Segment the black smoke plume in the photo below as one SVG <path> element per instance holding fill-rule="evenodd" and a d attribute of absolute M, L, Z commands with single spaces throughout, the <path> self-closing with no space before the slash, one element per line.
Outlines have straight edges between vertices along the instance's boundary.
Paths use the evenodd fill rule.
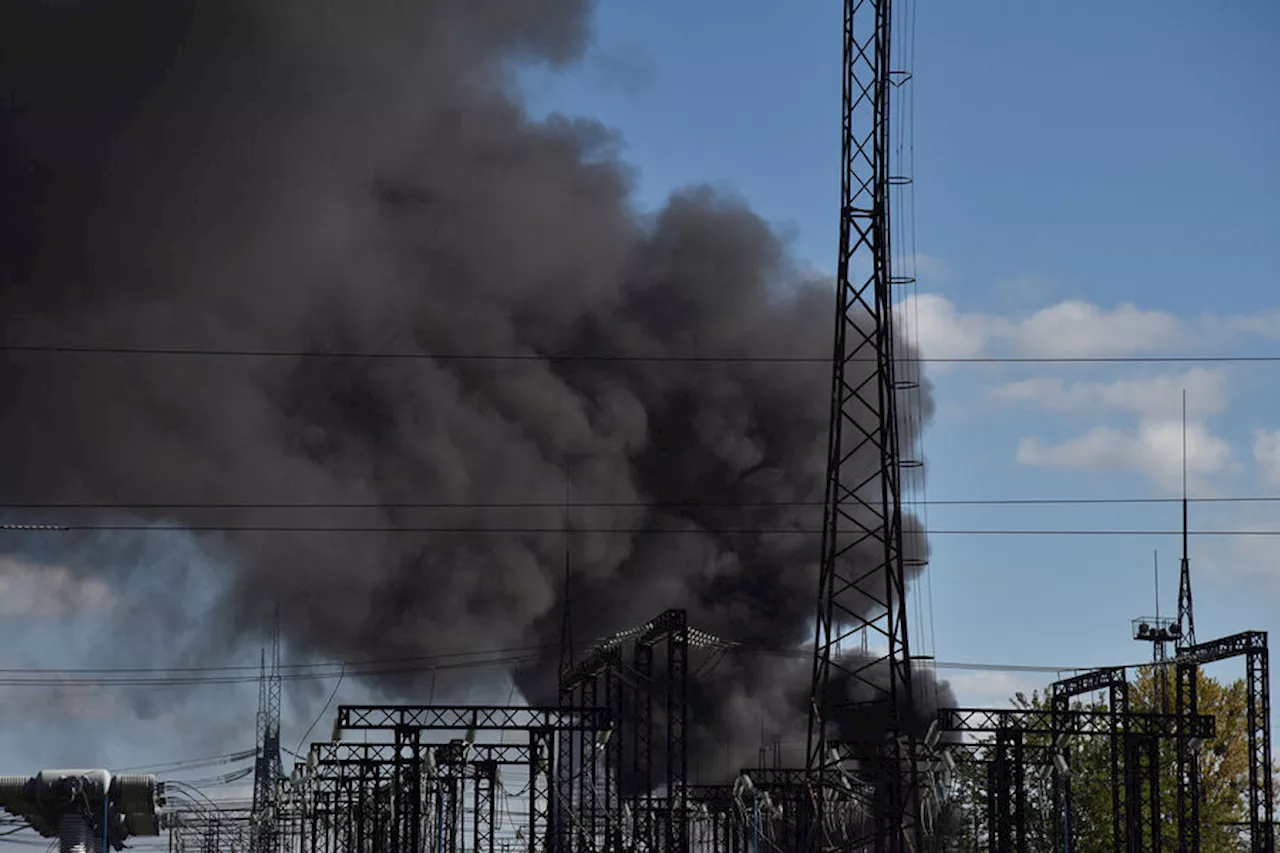
<path fill-rule="evenodd" d="M 347 509 L 169 508 L 84 511 L 74 519 L 226 527 L 347 527 L 346 531 L 222 533 L 214 543 L 231 568 L 231 587 L 198 630 L 207 645 L 257 629 L 277 602 L 293 649 L 346 661 L 557 644 L 569 543 L 575 636 L 582 641 L 639 623 L 670 606 L 687 608 L 693 626 L 759 647 L 793 647 L 811 632 L 823 479 L 830 389 L 828 367 L 768 358 L 829 357 L 832 299 L 829 283 L 806 277 L 769 226 L 736 198 L 701 187 L 680 191 L 653 214 L 635 209 L 618 137 L 594 121 L 559 116 L 536 122 L 522 108 L 514 71 L 523 64 L 572 64 L 591 40 L 589 0 L 218 0 L 10 0 L 0 5 L 1 193 L 0 495 L 7 503 L 162 504 L 343 504 Z M 808 666 L 765 657 L 725 661 L 693 692 L 707 765 L 729 747 L 747 759 L 764 731 L 800 731 Z M 531 701 L 555 700 L 555 650 L 518 674 Z M 218 351 L 201 356 L 21 352 L 24 346 Z M 382 685 L 402 697 L 422 699 L 422 680 L 409 676 Z M 150 578 L 148 610 L 164 611 L 168 579 Z M 416 353 L 420 358 L 325 358 L 333 353 Z M 82 542 L 76 569 L 98 569 Z M 878 559 L 867 547 L 849 559 Z"/>

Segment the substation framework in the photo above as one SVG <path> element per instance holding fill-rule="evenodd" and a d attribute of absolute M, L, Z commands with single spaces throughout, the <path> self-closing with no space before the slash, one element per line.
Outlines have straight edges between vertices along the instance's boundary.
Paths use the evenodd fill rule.
<path fill-rule="evenodd" d="M 467 706 L 343 706 L 338 709 L 331 741 L 314 743 L 275 796 L 270 834 L 287 853 L 380 853 L 392 850 L 488 853 L 514 850 L 535 853 L 742 853 L 758 850 L 875 849 L 875 824 L 893 790 L 885 780 L 886 752 L 866 760 L 865 744 L 829 741 L 830 763 L 816 783 L 810 768 L 742 767 L 732 784 L 690 784 L 688 777 L 688 683 L 690 648 L 724 649 L 731 645 L 688 626 L 684 611 L 673 610 L 606 641 L 561 674 L 560 705 L 547 707 Z M 987 845 L 991 853 L 1028 852 L 1027 770 L 1036 766 L 1052 773 L 1051 848 L 1062 853 L 1075 849 L 1070 747 L 1075 738 L 1108 738 L 1114 853 L 1169 851 L 1160 808 L 1160 748 L 1172 741 L 1180 758 L 1177 852 L 1199 851 L 1194 746 L 1216 736 L 1216 720 L 1196 713 L 1193 674 L 1200 665 L 1244 656 L 1248 684 L 1251 853 L 1270 853 L 1269 692 L 1266 634 L 1247 632 L 1189 647 L 1169 664 L 1178 668 L 1178 700 L 1173 713 L 1135 713 L 1130 706 L 1126 669 L 1117 667 L 1092 671 L 1051 684 L 1048 707 L 1039 709 L 948 708 L 937 712 L 937 730 L 948 739 L 925 751 L 913 775 L 930 779 L 949 763 L 984 763 Z M 179 851 L 247 850 L 263 833 L 248 810 L 221 810 L 196 804 L 170 818 L 172 849 Z M 1086 710 L 1070 707 L 1073 696 L 1106 691 L 1108 707 Z M 374 735 L 378 742 L 352 742 L 351 735 Z M 513 794 L 504 779 L 522 787 Z"/>
<path fill-rule="evenodd" d="M 562 849 L 689 850 L 690 812 L 688 788 L 688 671 L 690 647 L 720 648 L 726 645 L 707 633 L 690 628 L 684 610 L 670 609 L 640 627 L 614 635 L 560 674 L 560 704 L 569 707 L 605 707 L 618 724 L 601 743 L 567 738 L 563 741 L 557 779 L 559 808 L 580 815 L 572 845 L 564 834 L 561 838 Z M 659 783 L 654 765 L 657 754 L 661 754 L 663 798 L 653 797 Z M 660 645 L 665 650 L 665 665 L 660 672 L 655 666 L 655 652 Z M 562 833 L 570 829 L 562 822 Z"/>
<path fill-rule="evenodd" d="M 1249 631 L 1186 646 L 1165 665 L 1176 669 L 1176 700 L 1172 714 L 1137 714 L 1130 708 L 1128 675 L 1124 667 L 1102 668 L 1052 683 L 1048 709 L 942 709 L 938 719 L 944 732 L 989 735 L 987 742 L 945 744 L 952 760 L 987 764 L 986 805 L 989 847 L 992 853 L 1024 853 L 1028 850 L 1025 770 L 1035 764 L 1049 769 L 1052 775 L 1052 848 L 1060 853 L 1076 849 L 1076 822 L 1071 783 L 1071 741 L 1078 736 L 1105 737 L 1109 740 L 1109 774 L 1113 853 L 1199 853 L 1201 833 L 1200 747 L 1216 735 L 1216 720 L 1198 713 L 1196 689 L 1197 670 L 1204 665 L 1243 656 L 1245 662 L 1247 758 L 1248 762 L 1247 821 L 1250 853 L 1274 853 L 1274 795 L 1271 772 L 1269 666 L 1266 632 Z M 1176 802 L 1172 816 L 1163 811 L 1161 767 L 1172 745 L 1176 763 Z M 1071 701 L 1075 696 L 1106 691 L 1108 699 L 1106 710 L 1072 710 Z M 1175 838 L 1168 838 L 1167 822 L 1175 825 Z"/>
<path fill-rule="evenodd" d="M 649 622 L 606 640 L 560 675 L 560 705 L 546 707 L 468 706 L 340 706 L 330 742 L 316 742 L 280 786 L 268 831 L 283 852 L 316 853 L 410 851 L 493 853 L 501 848 L 542 853 L 722 853 L 754 851 L 759 843 L 800 836 L 812 799 L 804 770 L 761 769 L 748 772 L 763 783 L 758 790 L 742 775 L 734 785 L 692 785 L 688 778 L 688 689 L 690 649 L 724 650 L 730 645 L 688 625 L 684 610 L 668 610 Z M 182 850 L 224 850 L 262 836 L 264 827 L 251 825 L 250 813 L 210 812 L 180 816 Z M 513 794 L 502 782 L 507 776 L 523 788 Z M 503 815 L 508 837 L 500 839 L 496 830 Z M 523 816 L 517 829 L 510 820 L 517 809 Z M 372 735 L 378 742 L 357 741 Z"/>
<path fill-rule="evenodd" d="M 1062 715 L 1070 710 L 1071 700 L 1078 695 L 1107 691 L 1111 728 L 1109 739 L 1113 853 L 1125 853 L 1128 827 L 1125 823 L 1127 788 L 1121 773 L 1124 762 L 1124 720 L 1129 712 L 1129 687 L 1126 668 L 1111 667 L 1095 670 L 1054 682 L 1050 687 L 1050 705 L 1054 715 L 1055 728 L 1052 734 L 1056 743 L 1066 735 Z M 1073 836 L 1076 822 L 1073 818 L 1073 800 L 1071 795 L 1070 746 L 1063 744 L 1063 766 L 1068 772 L 1053 764 L 1053 798 L 1054 816 L 1058 824 L 1054 848 L 1059 853 L 1068 853 L 1075 848 Z"/>
<path fill-rule="evenodd" d="M 1174 660 L 1176 671 L 1175 709 L 1185 717 L 1197 713 L 1197 672 L 1200 666 L 1241 657 L 1245 659 L 1246 713 L 1246 738 L 1248 754 L 1248 823 L 1251 853 L 1274 853 L 1275 841 L 1269 685 L 1269 656 L 1266 631 L 1248 631 L 1180 648 Z M 1180 738 L 1177 753 L 1177 822 L 1179 829 L 1178 853 L 1200 853 L 1200 806 L 1201 798 L 1199 767 L 1191 738 Z"/>
<path fill-rule="evenodd" d="M 943 709 L 938 716 L 942 731 L 963 734 L 984 734 L 992 737 L 992 744 L 981 744 L 982 754 L 975 747 L 968 757 L 982 759 L 987 765 L 987 793 L 988 838 L 990 853 L 1025 853 L 1028 849 L 1029 811 L 1026 800 L 1026 767 L 1032 763 L 1055 768 L 1055 816 L 1057 827 L 1055 849 L 1069 848 L 1066 833 L 1070 831 L 1069 790 L 1059 782 L 1069 764 L 1069 738 L 1105 736 L 1115 745 L 1118 731 L 1123 751 L 1112 750 L 1111 779 L 1123 779 L 1122 807 L 1127 818 L 1124 836 L 1133 850 L 1142 850 L 1142 822 L 1157 824 L 1161 817 L 1158 754 L 1159 742 L 1187 737 L 1208 741 L 1217 734 L 1215 717 L 1117 712 L 1115 706 L 1104 711 L 1065 709 L 1056 702 L 1050 709 Z M 1123 755 L 1123 772 L 1117 762 L 1117 755 Z"/>
<path fill-rule="evenodd" d="M 171 812 L 166 818 L 163 828 L 168 830 L 168 850 L 172 853 L 221 853 L 232 850 L 243 851 L 250 849 L 252 842 L 251 827 L 252 807 L 215 807 L 211 804 L 205 807 L 192 806 Z"/>

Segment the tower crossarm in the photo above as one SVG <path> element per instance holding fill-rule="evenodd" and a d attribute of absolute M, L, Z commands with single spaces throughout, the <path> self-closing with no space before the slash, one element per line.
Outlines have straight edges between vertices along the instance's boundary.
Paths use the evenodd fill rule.
<path fill-rule="evenodd" d="M 605 731 L 611 726 L 608 709 L 598 708 L 521 707 L 474 705 L 450 706 L 385 706 L 345 705 L 339 707 L 336 727 L 340 730 L 390 730 L 405 729 L 462 731 L 545 730 Z"/>
<path fill-rule="evenodd" d="M 1246 631 L 1226 637 L 1200 643 L 1180 650 L 1174 660 L 1178 665 L 1204 665 L 1255 652 L 1265 652 L 1267 648 L 1267 633 L 1259 631 Z"/>
<path fill-rule="evenodd" d="M 1107 689 L 1126 680 L 1126 669 L 1122 667 L 1107 667 L 1093 670 L 1056 681 L 1051 686 L 1051 694 L 1055 699 L 1075 696 Z"/>

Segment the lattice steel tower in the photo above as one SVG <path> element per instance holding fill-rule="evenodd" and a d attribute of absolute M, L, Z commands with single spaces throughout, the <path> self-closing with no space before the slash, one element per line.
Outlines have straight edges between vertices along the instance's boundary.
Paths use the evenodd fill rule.
<path fill-rule="evenodd" d="M 866 745 L 875 752 L 881 800 L 869 838 L 862 840 L 883 853 L 918 850 L 920 808 L 916 737 L 909 726 L 914 714 L 906 594 L 892 288 L 899 283 L 891 273 L 890 220 L 890 100 L 895 78 L 890 63 L 891 0 L 845 0 L 844 15 L 841 207 L 831 413 L 819 597 L 806 766 L 816 796 L 817 828 L 821 828 L 827 792 L 821 788 L 840 761 L 830 752 L 826 720 L 843 710 L 829 687 L 836 672 L 881 705 L 889 726 L 882 741 Z M 865 657 L 850 665 L 839 658 L 837 648 L 856 636 L 869 637 L 879 660 L 869 667 Z M 809 839 L 812 848 L 820 847 L 821 829 Z"/>
<path fill-rule="evenodd" d="M 279 786 L 282 775 L 280 735 L 282 688 L 279 618 L 277 613 L 272 634 L 271 662 L 268 669 L 265 650 L 262 656 L 262 662 L 256 732 L 257 749 L 251 817 L 251 853 L 277 853 L 279 846 L 277 827 Z"/>

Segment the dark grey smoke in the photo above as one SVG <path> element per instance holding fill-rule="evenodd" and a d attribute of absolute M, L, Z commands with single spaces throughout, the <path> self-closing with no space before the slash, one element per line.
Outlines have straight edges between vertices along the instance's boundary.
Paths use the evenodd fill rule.
<path fill-rule="evenodd" d="M 776 648 L 806 640 L 812 616 L 818 552 L 817 528 L 822 487 L 830 379 L 825 366 L 764 361 L 661 362 L 663 356 L 828 356 L 831 290 L 799 273 L 775 232 L 736 199 L 701 187 L 681 191 L 652 216 L 633 209 L 617 137 L 593 121 L 558 117 L 538 123 L 523 112 L 512 75 L 516 63 L 572 63 L 590 40 L 589 0 L 325 0 L 125 0 L 69 2 L 10 0 L 0 5 L 0 67 L 7 101 L 2 115 L 0 303 L 4 344 L 325 352 L 415 352 L 424 359 L 150 357 L 6 352 L 0 371 L 0 493 L 7 502 L 364 504 L 351 510 L 180 509 L 90 513 L 76 518 L 210 525 L 449 528 L 452 533 L 237 533 L 209 546 L 231 556 L 232 588 L 200 635 L 206 645 L 256 629 L 278 601 L 293 649 L 339 659 L 385 658 L 556 643 L 560 629 L 564 499 L 617 505 L 571 511 L 575 632 L 579 641 L 637 624 L 669 606 L 687 607 L 692 624 L 727 638 Z M 778 730 L 800 720 L 806 670 L 763 659 L 725 663 L 697 693 L 709 757 L 726 738 L 740 752 L 755 749 L 761 708 Z M 554 699 L 554 653 L 519 679 L 531 700 Z M 521 362 L 445 359 L 459 353 L 525 355 Z M 388 689 L 420 699 L 421 682 L 407 677 Z M 164 610 L 165 578 L 149 578 L 155 610 Z M 556 360 L 561 353 L 605 353 L 620 360 Z M 99 571 L 91 552 L 79 547 L 78 569 Z M 447 510 L 404 509 L 405 502 L 460 505 Z M 533 532 L 462 533 L 480 526 Z M 493 509 L 493 504 L 544 504 L 547 508 Z"/>

